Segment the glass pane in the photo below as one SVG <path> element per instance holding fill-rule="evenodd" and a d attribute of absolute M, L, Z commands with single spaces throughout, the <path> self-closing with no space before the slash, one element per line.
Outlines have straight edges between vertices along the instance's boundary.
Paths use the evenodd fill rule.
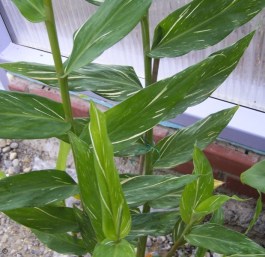
<path fill-rule="evenodd" d="M 230 45 L 245 35 L 253 30 L 257 30 L 255 37 L 250 46 L 247 50 L 238 67 L 222 86 L 213 94 L 213 97 L 263 111 L 265 111 L 265 58 L 264 54 L 265 50 L 264 40 L 265 18 L 265 12 L 262 12 L 253 20 L 227 37 L 224 41 L 214 46 L 201 51 L 192 52 L 182 57 L 171 59 L 166 58 L 161 61 L 159 73 L 159 79 L 164 78 L 172 75 L 205 58 L 213 52 Z M 84 0 L 53 0 L 55 13 L 62 54 L 66 56 L 70 54 L 72 47 L 72 41 L 73 33 L 98 9 Z M 42 24 L 31 24 L 22 18 L 10 0 L 1 0 L 3 8 L 5 21 L 8 25 L 13 42 L 26 46 L 39 49 L 46 51 L 50 51 L 44 25 Z M 101 63 L 114 64 L 132 65 L 140 77 L 144 77 L 143 68 L 140 27 L 138 26 L 127 37 L 110 49 L 104 52 L 96 61 Z M 164 17 L 172 11 L 186 3 L 191 2 L 188 0 L 153 0 L 150 16 L 151 32 L 155 28 L 156 24 Z"/>

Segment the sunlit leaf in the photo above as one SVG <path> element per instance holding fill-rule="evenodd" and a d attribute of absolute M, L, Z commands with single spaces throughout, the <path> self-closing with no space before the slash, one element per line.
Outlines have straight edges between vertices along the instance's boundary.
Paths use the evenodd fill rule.
<path fill-rule="evenodd" d="M 79 192 L 78 187 L 73 179 L 66 173 L 62 171 L 52 170 L 45 170 L 41 171 L 38 171 L 16 175 L 4 178 L 0 180 L 0 210 L 5 211 L 19 208 L 30 207 L 37 207 L 52 203 L 63 200 Z"/>
<path fill-rule="evenodd" d="M 40 96 L 7 91 L 0 91 L 0 138 L 25 139 L 36 139 L 56 137 L 64 134 L 71 129 L 71 124 L 66 122 L 64 119 L 64 113 L 62 104 Z"/>
<path fill-rule="evenodd" d="M 230 255 L 237 254 L 241 255 L 242 254 L 265 254 L 265 250 L 259 245 L 244 235 L 235 231 L 226 228 L 217 224 L 209 223 L 207 224 L 199 225 L 193 228 L 189 234 L 184 238 L 191 244 L 197 246 L 206 248 L 214 252 L 221 254 Z"/>
<path fill-rule="evenodd" d="M 74 44 L 72 52 L 67 61 L 66 70 L 66 75 L 77 69 L 90 63 L 103 52 L 127 35 L 137 24 L 146 13 L 152 1 L 150 0 L 105 0 L 103 4 L 98 9 L 94 15 L 78 30 L 74 37 Z"/>
<path fill-rule="evenodd" d="M 203 149 L 212 142 L 213 142 L 220 133 L 227 125 L 232 118 L 238 107 L 227 109 L 208 116 L 205 118 L 186 128 L 178 130 L 177 132 L 161 140 L 156 146 L 157 153 L 155 151 L 154 166 L 156 168 L 168 168 L 173 167 L 186 162 L 192 159 L 192 155 L 195 143 L 201 149 Z"/>
<path fill-rule="evenodd" d="M 47 206 L 45 207 L 21 208 L 7 211 L 3 212 L 12 219 L 21 224 L 27 227 L 39 230 L 43 232 L 50 233 L 60 233 L 71 232 L 71 231 L 75 232 L 79 232 L 79 226 L 76 220 L 75 215 L 72 208 Z"/>
<path fill-rule="evenodd" d="M 96 64 L 92 63 L 70 73 L 68 76 L 68 82 L 69 90 L 74 91 L 91 91 L 105 98 L 115 101 L 122 101 L 142 89 L 141 84 L 133 68 L 129 66 L 108 65 Z M 58 82 L 58 78 L 54 66 L 40 64 L 38 63 L 15 62 L 13 63 L 4 63 L 0 64 L 0 67 L 14 73 L 28 77 L 54 87 L 59 87 Z"/>
<path fill-rule="evenodd" d="M 36 230 L 32 229 L 32 231 L 37 237 L 40 241 L 46 245 L 52 250 L 62 254 L 73 254 L 78 256 L 83 255 L 87 253 L 87 249 L 83 241 L 83 240 L 77 238 L 66 233 L 62 234 L 63 233 L 57 234 L 50 234 L 46 233 Z"/>
<path fill-rule="evenodd" d="M 23 16 L 28 20 L 32 22 L 41 22 L 45 21 L 46 17 L 44 3 L 44 1 L 36 0 L 22 0 L 24 1 L 18 0 L 12 0 L 12 1 L 17 7 Z"/>
<path fill-rule="evenodd" d="M 106 238 L 113 240 L 118 240 L 128 235 L 131 227 L 131 221 L 130 212 L 122 190 L 119 177 L 118 172 L 115 166 L 113 151 L 113 148 L 108 137 L 104 113 L 103 113 L 96 109 L 95 105 L 91 102 L 90 116 L 91 114 L 91 120 L 89 125 L 90 135 L 92 143 L 94 158 L 94 165 L 97 177 L 102 213 L 102 227 Z"/>
<path fill-rule="evenodd" d="M 93 254 L 93 257 L 107 257 L 105 256 L 112 257 L 135 257 L 135 253 L 134 249 L 126 240 L 122 239 L 123 240 L 115 241 L 105 240 L 97 245 Z"/>
<path fill-rule="evenodd" d="M 227 0 L 220 1 L 218 0 L 193 0 L 193 1 L 172 13 L 157 25 L 155 32 L 154 40 L 150 56 L 158 58 L 159 57 L 174 57 L 183 55 L 193 50 L 199 50 L 215 44 L 223 39 L 234 30 L 250 20 L 258 14 L 265 6 L 264 0 L 233 0 L 235 1 Z"/>
<path fill-rule="evenodd" d="M 198 205 L 208 198 L 212 196 L 213 190 L 213 178 L 212 169 L 210 164 L 201 150 L 195 146 L 193 155 L 194 169 L 193 174 L 200 175 L 197 180 L 187 185 L 184 190 L 182 194 L 180 205 L 180 213 L 183 220 L 188 225 L 192 220 L 198 218 L 193 214 Z"/>
<path fill-rule="evenodd" d="M 156 83 L 140 91 L 133 96 L 112 108 L 106 112 L 107 125 L 110 139 L 114 144 L 121 144 L 132 139 L 136 139 L 143 133 L 156 125 L 163 120 L 174 117 L 183 112 L 189 107 L 198 104 L 203 101 L 223 82 L 236 66 L 239 60 L 254 34 L 252 33 L 241 40 L 234 45 L 212 55 L 205 60 L 181 72 L 174 76 Z"/>
<path fill-rule="evenodd" d="M 246 171 L 241 174 L 240 178 L 242 182 L 243 183 L 248 185 L 256 189 L 261 192 L 265 193 L 265 160 L 262 161 L 256 164 Z"/>

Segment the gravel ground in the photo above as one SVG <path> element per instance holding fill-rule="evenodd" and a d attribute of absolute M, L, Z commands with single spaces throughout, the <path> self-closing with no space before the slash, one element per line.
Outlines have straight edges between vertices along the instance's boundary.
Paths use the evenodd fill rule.
<path fill-rule="evenodd" d="M 0 139 L 0 170 L 4 171 L 8 176 L 24 172 L 29 172 L 35 170 L 54 168 L 55 164 L 55 159 L 57 154 L 58 142 L 54 140 L 13 141 Z M 0 213 L 0 257 L 30 257 L 34 256 L 53 257 L 61 257 L 66 256 L 54 252 L 45 247 L 28 229 L 15 223 L 3 214 Z M 225 209 L 225 223 L 232 228 L 242 232 L 247 228 L 248 224 L 252 217 L 255 206 L 255 201 L 251 200 L 244 202 L 239 202 L 231 201 L 226 204 Z M 172 244 L 170 236 L 165 237 L 161 236 L 156 238 L 152 237 L 148 239 L 147 245 L 150 251 L 164 253 L 170 248 Z M 257 224 L 249 234 L 252 238 L 265 247 L 265 214 L 263 213 L 259 219 Z M 135 172 L 138 168 L 139 163 L 137 159 L 118 159 L 117 164 L 121 172 Z M 190 247 L 184 247 L 176 253 L 176 256 L 193 256 L 194 249 Z M 74 175 L 73 160 L 71 156 L 68 162 L 68 172 Z M 209 257 L 214 255 L 207 252 Z"/>

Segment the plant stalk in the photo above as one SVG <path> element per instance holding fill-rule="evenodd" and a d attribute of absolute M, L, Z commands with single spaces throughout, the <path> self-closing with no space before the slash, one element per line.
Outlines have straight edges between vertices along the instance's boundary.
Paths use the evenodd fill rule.
<path fill-rule="evenodd" d="M 142 39 L 144 56 L 145 78 L 145 87 L 147 87 L 152 84 L 152 59 L 146 54 L 150 52 L 150 43 L 149 22 L 148 13 L 142 18 L 141 23 Z M 152 175 L 153 171 L 152 161 L 153 157 L 153 152 L 151 149 L 143 158 L 143 170 L 142 174 L 147 175 Z M 144 257 L 145 255 L 146 244 L 147 240 L 147 236 L 142 236 L 144 237 L 140 237 L 138 241 L 136 257 Z M 151 147 L 152 149 L 153 145 L 153 131 L 152 129 L 148 131 L 147 131 L 144 137 L 145 137 L 145 143 Z M 144 204 L 142 213 L 146 213 L 150 212 L 150 208 L 148 204 Z"/>
<path fill-rule="evenodd" d="M 68 87 L 68 78 L 64 76 L 64 68 L 62 60 L 61 55 L 58 39 L 56 28 L 54 15 L 52 3 L 52 0 L 44 0 L 46 17 L 45 23 L 48 35 L 55 67 L 56 73 L 58 77 L 58 81 L 59 83 L 62 102 L 65 115 L 65 120 L 68 122 L 73 123 L 73 117 L 70 98 Z"/>
<path fill-rule="evenodd" d="M 60 141 L 60 144 L 58 156 L 56 163 L 56 170 L 66 171 L 67 158 L 71 148 L 69 144 L 63 141 Z"/>

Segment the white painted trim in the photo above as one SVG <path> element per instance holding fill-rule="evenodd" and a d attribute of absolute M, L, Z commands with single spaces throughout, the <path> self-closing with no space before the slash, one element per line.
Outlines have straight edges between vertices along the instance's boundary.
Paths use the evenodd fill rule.
<path fill-rule="evenodd" d="M 221 138 L 236 144 L 258 151 L 265 152 L 265 114 L 257 111 L 242 107 L 241 107 L 229 125 L 220 136 Z M 9 41 L 0 51 L 0 62 L 21 61 L 36 62 L 46 64 L 52 64 L 52 54 L 14 44 Z M 197 120 L 205 117 L 211 113 L 233 106 L 233 104 L 227 103 L 216 99 L 210 98 L 201 104 L 188 109 L 184 114 L 177 117 L 173 122 L 185 126 L 190 124 Z M 1 19 L 0 20 L 0 33 L 2 34 Z M 5 28 L 2 35 L 7 32 Z M 0 77 L 2 80 L 1 74 Z"/>

